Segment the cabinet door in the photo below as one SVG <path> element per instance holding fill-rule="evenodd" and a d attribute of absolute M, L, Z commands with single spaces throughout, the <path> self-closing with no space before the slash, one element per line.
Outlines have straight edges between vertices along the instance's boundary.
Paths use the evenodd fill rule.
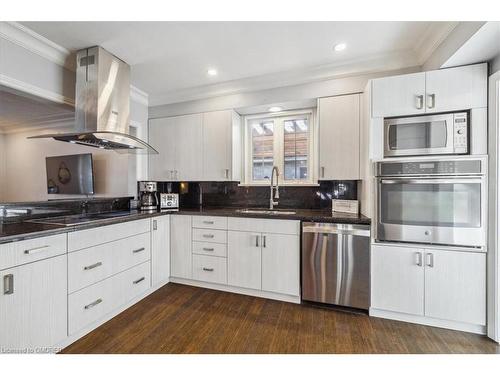
<path fill-rule="evenodd" d="M 460 110 L 483 107 L 487 107 L 487 63 L 446 69 L 426 72 L 426 112 L 429 113 Z"/>
<path fill-rule="evenodd" d="M 163 216 L 151 219 L 152 223 L 151 228 L 151 249 L 152 275 L 152 286 L 168 282 L 170 274 L 170 216 Z"/>
<path fill-rule="evenodd" d="M 486 253 L 480 253 L 432 250 L 426 252 L 425 263 L 425 315 L 429 317 L 463 322 L 482 325 L 486 324 Z"/>
<path fill-rule="evenodd" d="M 228 275 L 227 280 L 229 285 L 253 289 L 261 289 L 261 234 L 253 232 L 246 232 L 228 231 L 227 265 L 228 271 Z"/>
<path fill-rule="evenodd" d="M 177 135 L 178 130 L 177 125 L 177 121 L 178 117 L 154 119 L 149 121 L 149 133 L 148 138 L 149 144 L 157 150 L 160 154 L 153 154 L 149 155 L 149 179 L 154 180 L 166 181 L 174 179 L 174 172 L 176 168 L 175 161 L 176 157 Z"/>
<path fill-rule="evenodd" d="M 419 315 L 424 315 L 424 279 L 423 250 L 412 248 L 392 246 L 386 246 L 372 245 L 371 254 L 371 307 L 384 310 Z"/>
<path fill-rule="evenodd" d="M 67 334 L 67 255 L 63 255 L 5 270 L 0 272 L 0 280 L 3 284 L 1 289 L 0 300 L 0 347 L 7 349 L 24 349 L 29 348 L 43 350 L 52 348 L 66 338 Z"/>
<path fill-rule="evenodd" d="M 320 168 L 319 175 L 319 180 L 350 180 L 359 179 L 359 154 L 360 132 L 360 94 L 323 98 L 319 100 L 319 118 L 320 130 L 319 145 L 320 149 L 319 154 L 319 164 Z"/>
<path fill-rule="evenodd" d="M 380 78 L 372 81 L 372 118 L 382 117 L 397 116 L 425 113 L 425 72 L 397 76 Z"/>
<path fill-rule="evenodd" d="M 203 166 L 203 179 L 209 181 L 226 181 L 231 179 L 232 135 L 232 120 L 233 116 L 231 111 L 218 111 L 214 112 L 208 112 L 203 114 L 203 156 L 202 160 Z"/>
<path fill-rule="evenodd" d="M 202 114 L 193 114 L 195 115 L 178 116 L 176 125 L 177 129 L 176 150 L 176 166 L 174 174 L 174 179 L 178 181 L 198 181 L 203 179 L 202 146 Z"/>
<path fill-rule="evenodd" d="M 299 296 L 300 270 L 300 252 L 299 237 L 294 235 L 270 234 L 263 234 L 262 239 L 262 290 L 296 296 Z"/>
<path fill-rule="evenodd" d="M 170 256 L 171 266 L 170 270 L 171 276 L 189 279 L 192 279 L 192 220 L 191 216 L 179 215 L 171 215 L 171 229 Z"/>

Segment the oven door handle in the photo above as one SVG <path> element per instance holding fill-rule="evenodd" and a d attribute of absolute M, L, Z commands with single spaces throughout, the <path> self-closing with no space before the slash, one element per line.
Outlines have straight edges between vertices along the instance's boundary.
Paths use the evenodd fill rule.
<path fill-rule="evenodd" d="M 391 179 L 381 179 L 378 181 L 382 184 L 445 184 L 468 183 L 483 183 L 483 179 L 478 177 L 464 178 L 465 177 L 457 178 L 451 177 L 446 179 L 437 178 L 433 179 L 427 178 L 413 178 Z"/>

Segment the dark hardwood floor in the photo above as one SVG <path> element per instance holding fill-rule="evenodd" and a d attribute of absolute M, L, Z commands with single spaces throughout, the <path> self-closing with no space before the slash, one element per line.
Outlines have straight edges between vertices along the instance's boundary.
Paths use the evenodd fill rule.
<path fill-rule="evenodd" d="M 376 318 L 355 314 L 251 297 L 170 283 L 63 350 L 62 353 L 500 353 L 500 347 L 488 338 L 478 335 Z"/>

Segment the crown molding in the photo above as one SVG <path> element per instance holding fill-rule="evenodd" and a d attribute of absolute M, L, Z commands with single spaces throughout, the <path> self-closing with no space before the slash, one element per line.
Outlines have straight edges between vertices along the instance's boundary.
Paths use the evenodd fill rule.
<path fill-rule="evenodd" d="M 216 97 L 290 86 L 323 81 L 386 71 L 402 69 L 417 66 L 416 62 L 417 58 L 413 50 L 407 50 L 374 55 L 367 59 L 355 59 L 308 68 L 268 74 L 219 83 L 172 91 L 159 95 L 150 95 L 150 106 L 157 106 Z"/>
<path fill-rule="evenodd" d="M 75 65 L 71 58 L 71 52 L 65 48 L 40 35 L 28 28 L 16 22 L 8 21 L 2 21 L 0 24 L 0 37 L 1 37 L 26 49 L 44 58 L 68 69 L 75 70 Z"/>
<path fill-rule="evenodd" d="M 0 74 L 0 85 L 1 85 L 20 91 L 54 102 L 71 106 L 76 105 L 73 99 L 51 91 L 43 89 L 37 86 L 16 79 L 2 74 Z"/>
<path fill-rule="evenodd" d="M 417 57 L 419 65 L 423 65 L 429 58 L 432 54 L 439 46 L 450 34 L 454 29 L 458 26 L 459 22 L 439 22 L 435 23 L 431 23 L 415 44 L 414 51 Z"/>
<path fill-rule="evenodd" d="M 146 106 L 150 105 L 149 104 L 149 97 L 147 93 L 143 91 L 132 85 L 130 85 L 130 98 L 131 100 Z"/>

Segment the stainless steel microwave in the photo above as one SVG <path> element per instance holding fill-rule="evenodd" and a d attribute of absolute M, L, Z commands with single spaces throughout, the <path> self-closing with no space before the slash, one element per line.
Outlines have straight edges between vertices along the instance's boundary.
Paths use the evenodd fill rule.
<path fill-rule="evenodd" d="M 384 119 L 384 157 L 407 156 L 453 154 L 469 154 L 469 119 L 468 112 L 455 112 L 455 113 L 399 118 Z"/>

